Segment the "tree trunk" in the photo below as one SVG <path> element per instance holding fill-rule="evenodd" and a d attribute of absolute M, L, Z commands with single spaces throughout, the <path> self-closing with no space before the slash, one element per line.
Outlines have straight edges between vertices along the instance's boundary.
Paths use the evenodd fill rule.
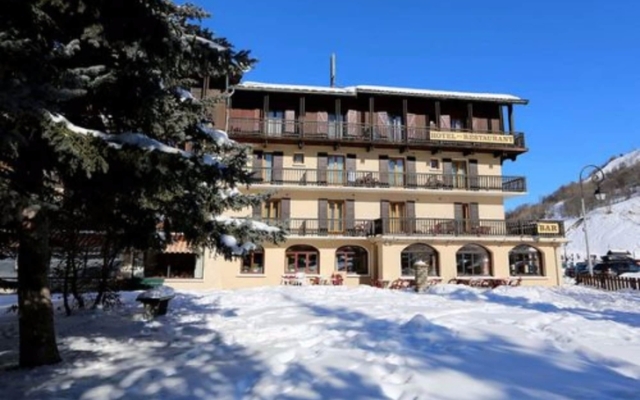
<path fill-rule="evenodd" d="M 73 313 L 69 305 L 68 296 L 69 298 L 69 287 L 70 269 L 71 267 L 70 260 L 68 257 L 67 262 L 64 266 L 63 289 L 63 302 L 65 311 L 67 316 L 69 316 Z"/>
<path fill-rule="evenodd" d="M 49 225 L 48 220 L 44 212 L 35 206 L 22 209 L 22 223 L 19 234 L 18 277 L 18 296 L 20 341 L 19 346 L 21 367 L 34 367 L 42 365 L 53 364 L 61 361 L 57 346 L 54 323 L 54 315 L 47 275 L 49 267 Z"/>
<path fill-rule="evenodd" d="M 50 260 L 50 251 L 49 247 L 50 233 L 49 219 L 46 211 L 42 209 L 40 204 L 34 202 L 34 198 L 41 201 L 45 199 L 45 177 L 42 163 L 45 146 L 36 141 L 33 145 L 22 148 L 18 159 L 14 181 L 19 185 L 23 200 L 22 204 L 16 211 L 20 220 L 18 228 L 18 300 L 19 322 L 19 365 L 24 368 L 53 364 L 61 361 L 56 341 L 54 321 L 54 312 L 48 282 L 48 276 Z"/>

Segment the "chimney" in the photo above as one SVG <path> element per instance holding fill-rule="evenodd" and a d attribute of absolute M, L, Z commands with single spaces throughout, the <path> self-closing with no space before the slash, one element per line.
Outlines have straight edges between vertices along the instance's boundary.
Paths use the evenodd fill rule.
<path fill-rule="evenodd" d="M 335 87 L 336 64 L 336 58 L 334 53 L 332 53 L 330 59 L 330 87 Z"/>

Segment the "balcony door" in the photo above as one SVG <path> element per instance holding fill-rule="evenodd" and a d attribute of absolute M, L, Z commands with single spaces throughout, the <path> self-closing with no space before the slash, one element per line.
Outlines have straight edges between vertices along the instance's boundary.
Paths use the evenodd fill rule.
<path fill-rule="evenodd" d="M 451 172 L 453 176 L 453 186 L 456 188 L 467 188 L 467 182 L 468 168 L 466 160 L 452 160 L 451 165 Z"/>
<path fill-rule="evenodd" d="M 267 136 L 276 136 L 274 137 L 282 136 L 284 129 L 285 115 L 284 111 L 280 110 L 274 110 L 268 112 L 266 122 L 266 132 Z"/>
<path fill-rule="evenodd" d="M 327 178 L 328 184 L 333 185 L 340 186 L 344 184 L 345 168 L 345 157 L 341 155 L 327 155 Z"/>
<path fill-rule="evenodd" d="M 405 232 L 406 224 L 406 206 L 404 202 L 389 202 L 389 227 L 391 233 L 401 233 Z"/>
<path fill-rule="evenodd" d="M 345 117 L 344 115 L 330 114 L 328 116 L 328 137 L 332 139 L 342 139 L 344 126 Z"/>
<path fill-rule="evenodd" d="M 335 200 L 328 200 L 327 203 L 327 216 L 328 232 L 334 234 L 343 233 L 345 230 L 345 202 L 341 200 L 333 201 Z"/>
<path fill-rule="evenodd" d="M 396 159 L 389 159 L 389 164 L 388 168 L 389 174 L 389 186 L 394 187 L 404 187 L 405 162 L 405 160 L 401 158 Z"/>
<path fill-rule="evenodd" d="M 281 204 L 280 200 L 270 200 L 263 203 L 263 206 L 261 215 L 262 219 L 267 220 L 279 220 L 281 216 Z"/>

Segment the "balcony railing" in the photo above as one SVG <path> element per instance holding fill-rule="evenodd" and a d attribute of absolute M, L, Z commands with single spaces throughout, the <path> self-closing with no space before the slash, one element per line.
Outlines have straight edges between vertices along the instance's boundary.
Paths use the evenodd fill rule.
<path fill-rule="evenodd" d="M 309 121 L 273 119 L 230 118 L 229 125 L 229 134 L 233 137 L 300 140 L 362 143 L 406 145 L 417 145 L 439 147 L 459 147 L 466 148 L 471 147 L 493 149 L 522 149 L 526 148 L 524 133 L 514 133 L 430 127 L 417 127 L 402 125 L 380 125 L 327 121 Z"/>
<path fill-rule="evenodd" d="M 364 237 L 373 235 L 374 221 L 369 219 L 366 220 L 362 219 L 349 220 L 345 219 L 323 219 L 294 218 L 285 220 L 279 219 L 263 219 L 263 222 L 284 228 L 292 235 L 305 236 L 345 236 Z"/>
<path fill-rule="evenodd" d="M 488 236 L 521 236 L 564 237 L 564 227 L 562 221 L 514 221 L 483 219 L 451 219 L 417 218 L 413 219 L 401 218 L 393 218 L 383 219 L 375 219 L 373 231 L 377 235 L 399 235 L 456 236 L 465 235 Z"/>
<path fill-rule="evenodd" d="M 510 176 L 480 175 L 459 175 L 397 172 L 382 173 L 375 171 L 350 171 L 326 169 L 284 168 L 280 169 L 268 168 L 254 169 L 254 184 L 290 185 L 303 186 L 328 186 L 351 187 L 390 188 L 425 189 L 442 189 L 483 190 L 520 193 L 526 192 L 526 181 L 524 177 Z"/>
<path fill-rule="evenodd" d="M 264 222 L 286 229 L 290 235 L 307 236 L 344 236 L 363 237 L 375 235 L 416 236 L 469 236 L 492 237 L 517 236 L 542 237 L 564 237 L 564 227 L 562 221 L 512 221 L 488 219 L 461 219 L 423 218 L 379 218 L 374 220 L 358 219 L 354 220 L 340 219 L 329 219 L 296 218 L 287 220 L 275 219 L 263 219 Z"/>

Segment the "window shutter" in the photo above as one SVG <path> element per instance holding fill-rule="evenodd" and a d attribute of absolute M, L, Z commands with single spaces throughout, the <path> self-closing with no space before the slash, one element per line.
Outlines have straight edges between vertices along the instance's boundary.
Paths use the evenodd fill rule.
<path fill-rule="evenodd" d="M 462 230 L 464 225 L 463 204 L 461 203 L 454 203 L 454 212 L 455 226 L 455 230 L 456 234 L 458 234 L 462 233 Z"/>
<path fill-rule="evenodd" d="M 451 120 L 450 115 L 441 115 L 440 118 L 440 129 L 445 130 L 450 130 L 451 128 Z"/>
<path fill-rule="evenodd" d="M 253 155 L 252 166 L 253 175 L 255 180 L 255 182 L 262 182 L 262 178 L 263 174 L 262 169 L 262 165 L 263 153 L 260 151 L 254 151 Z"/>
<path fill-rule="evenodd" d="M 253 205 L 252 208 L 252 215 L 253 219 L 258 220 L 260 220 L 262 216 L 262 210 L 263 204 L 261 203 L 258 205 Z"/>
<path fill-rule="evenodd" d="M 382 221 L 382 234 L 385 234 L 390 231 L 389 214 L 389 201 L 387 200 L 381 200 L 380 203 L 380 217 Z"/>
<path fill-rule="evenodd" d="M 385 155 L 381 155 L 380 157 L 379 155 L 379 182 L 381 186 L 387 186 L 389 181 L 389 157 Z"/>
<path fill-rule="evenodd" d="M 471 203 L 470 202 L 469 209 L 470 219 L 471 223 L 471 227 L 474 228 L 478 227 L 480 222 L 479 219 L 479 204 L 475 202 Z"/>
<path fill-rule="evenodd" d="M 290 198 L 282 198 L 281 201 L 281 208 L 280 212 L 281 218 L 284 221 L 288 221 L 290 218 Z"/>
<path fill-rule="evenodd" d="M 379 111 L 381 112 L 376 112 L 376 119 L 375 123 L 376 125 L 375 129 L 376 135 L 376 139 L 389 139 L 389 120 L 388 113 L 383 111 Z"/>
<path fill-rule="evenodd" d="M 273 152 L 273 179 L 274 183 L 279 184 L 283 184 L 283 152 Z"/>
<path fill-rule="evenodd" d="M 406 225 L 407 233 L 412 234 L 416 232 L 416 222 L 415 201 L 408 201 L 405 203 L 406 211 L 406 220 L 407 218 Z"/>
<path fill-rule="evenodd" d="M 443 173 L 444 177 L 443 177 L 445 187 L 450 188 L 454 187 L 453 186 L 452 164 L 452 159 L 443 159 L 442 161 Z"/>
<path fill-rule="evenodd" d="M 469 159 L 469 185 L 470 189 L 475 190 L 479 189 L 478 167 L 478 160 L 473 159 Z"/>
<path fill-rule="evenodd" d="M 286 110 L 285 113 L 285 132 L 288 133 L 294 133 L 295 131 L 295 111 L 293 110 Z"/>
<path fill-rule="evenodd" d="M 358 127 L 359 118 L 358 111 L 354 110 L 348 110 L 347 113 L 347 135 L 351 136 L 352 137 L 359 136 L 359 129 L 358 131 L 359 125 Z"/>
<path fill-rule="evenodd" d="M 326 235 L 328 230 L 328 223 L 327 219 L 328 215 L 327 208 L 328 207 L 327 203 L 327 199 L 318 199 L 318 234 L 322 235 Z"/>
<path fill-rule="evenodd" d="M 347 181 L 349 185 L 355 185 L 356 181 L 356 155 L 354 154 L 347 154 L 346 161 Z"/>
<path fill-rule="evenodd" d="M 406 173 L 407 177 L 406 178 L 407 186 L 410 188 L 415 188 L 417 185 L 416 161 L 416 157 L 407 157 L 406 160 L 407 166 Z"/>
<path fill-rule="evenodd" d="M 328 132 L 328 113 L 323 111 L 317 113 L 317 132 L 319 135 L 320 133 L 323 138 L 327 136 Z"/>
<path fill-rule="evenodd" d="M 416 124 L 416 114 L 410 113 L 407 114 L 407 119 L 406 123 L 407 127 L 407 137 L 408 139 L 412 139 L 417 137 Z"/>
<path fill-rule="evenodd" d="M 351 235 L 355 235 L 355 201 L 352 199 L 348 199 L 345 203 L 346 210 L 345 211 L 345 217 L 346 229 L 347 233 Z"/>
<path fill-rule="evenodd" d="M 305 135 L 309 135 L 312 136 L 318 132 L 317 127 L 318 122 L 317 121 L 317 114 L 316 112 L 312 112 L 306 111 L 304 121 L 305 121 L 304 126 L 304 131 Z"/>
<path fill-rule="evenodd" d="M 317 158 L 317 181 L 319 185 L 326 185 L 327 181 L 327 159 L 328 153 L 318 153 Z"/>

